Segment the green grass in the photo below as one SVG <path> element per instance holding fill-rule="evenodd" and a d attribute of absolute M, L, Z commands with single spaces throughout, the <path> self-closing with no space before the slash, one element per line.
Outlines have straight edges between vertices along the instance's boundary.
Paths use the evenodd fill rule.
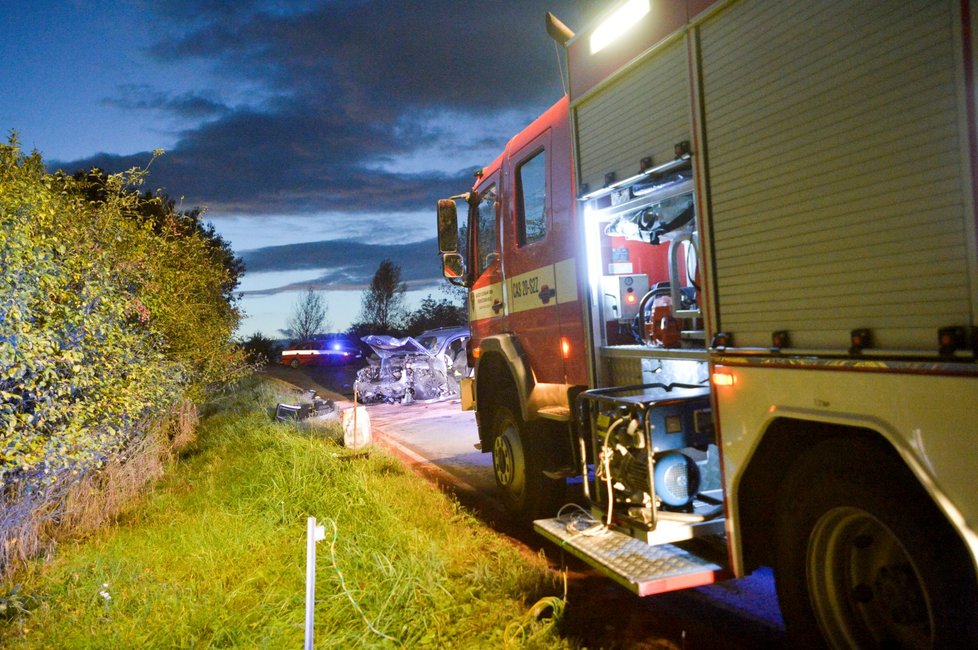
<path fill-rule="evenodd" d="M 478 522 L 453 501 L 376 449 L 366 458 L 355 457 L 336 443 L 338 427 L 313 433 L 270 421 L 267 411 L 279 398 L 253 385 L 230 396 L 202 422 L 198 441 L 151 493 L 142 498 L 118 522 L 87 539 L 62 544 L 52 558 L 30 564 L 0 588 L 0 596 L 20 585 L 14 602 L 30 611 L 0 619 L 0 646 L 14 648 L 256 647 L 261 648 L 301 648 L 304 629 L 305 540 L 307 517 L 314 516 L 327 527 L 327 539 L 317 545 L 316 647 L 321 648 L 378 647 L 562 647 L 551 619 L 534 617 L 534 602 L 559 590 L 542 559 L 529 557 Z"/>

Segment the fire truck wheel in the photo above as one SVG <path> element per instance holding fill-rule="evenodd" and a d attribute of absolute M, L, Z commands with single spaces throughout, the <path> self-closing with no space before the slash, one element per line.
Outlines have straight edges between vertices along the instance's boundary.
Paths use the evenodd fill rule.
<path fill-rule="evenodd" d="M 512 515 L 524 521 L 554 516 L 563 483 L 546 477 L 543 472 L 547 449 L 539 436 L 530 435 L 531 428 L 517 415 L 507 407 L 497 407 L 494 421 L 492 455 L 494 473 L 506 508 Z"/>
<path fill-rule="evenodd" d="M 290 363 L 290 365 L 293 369 L 297 369 L 300 365 L 299 359 L 293 358 Z"/>
<path fill-rule="evenodd" d="M 791 471 L 780 497 L 775 533 L 775 574 L 780 605 L 793 647 L 877 647 L 910 648 L 978 647 L 978 624 L 973 613 L 978 610 L 978 594 L 973 567 L 961 541 L 900 461 L 868 441 L 836 439 L 821 443 L 805 454 Z"/>

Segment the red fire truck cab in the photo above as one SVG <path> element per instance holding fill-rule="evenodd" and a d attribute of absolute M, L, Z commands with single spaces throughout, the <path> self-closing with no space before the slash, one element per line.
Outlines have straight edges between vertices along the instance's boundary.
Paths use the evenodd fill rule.
<path fill-rule="evenodd" d="M 510 510 L 528 520 L 551 513 L 564 478 L 558 474 L 573 467 L 566 425 L 569 419 L 568 389 L 588 384 L 581 289 L 583 278 L 579 261 L 575 199 L 572 180 L 567 98 L 558 102 L 509 142 L 503 153 L 479 172 L 471 192 L 439 202 L 439 223 L 447 277 L 469 287 L 470 366 L 479 365 L 473 381 L 466 382 L 470 406 L 478 394 L 477 418 L 483 450 L 493 452 L 495 472 Z M 467 215 L 464 255 L 457 253 L 458 211 Z"/>

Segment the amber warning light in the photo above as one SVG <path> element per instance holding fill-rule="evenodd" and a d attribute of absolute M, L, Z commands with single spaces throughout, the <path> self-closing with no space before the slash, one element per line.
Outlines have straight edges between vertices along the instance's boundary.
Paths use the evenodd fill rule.
<path fill-rule="evenodd" d="M 728 370 L 722 369 L 718 369 L 713 372 L 711 379 L 714 386 L 721 387 L 725 387 L 734 386 L 736 383 L 736 378 L 734 374 Z"/>
<path fill-rule="evenodd" d="M 570 340 L 566 337 L 561 337 L 560 343 L 562 358 L 566 359 L 570 358 L 571 349 Z"/>

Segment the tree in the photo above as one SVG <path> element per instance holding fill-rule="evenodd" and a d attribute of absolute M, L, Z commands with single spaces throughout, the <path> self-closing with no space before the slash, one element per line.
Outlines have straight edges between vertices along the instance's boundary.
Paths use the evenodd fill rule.
<path fill-rule="evenodd" d="M 468 322 L 465 308 L 446 298 L 436 300 L 430 293 L 421 303 L 418 309 L 410 313 L 407 318 L 406 328 L 408 333 L 415 336 L 424 331 L 441 327 L 464 325 Z"/>
<path fill-rule="evenodd" d="M 278 357 L 281 350 L 278 344 L 274 341 L 266 337 L 260 331 L 254 333 L 249 337 L 240 343 L 249 362 L 258 366 L 263 366 L 271 362 Z"/>
<path fill-rule="evenodd" d="M 466 306 L 469 293 L 468 287 L 451 284 L 446 282 L 439 285 L 439 291 L 447 296 L 447 300 L 457 306 L 461 309 L 466 310 Z"/>
<path fill-rule="evenodd" d="M 235 307 L 239 298 L 235 293 L 245 269 L 242 258 L 235 254 L 229 242 L 218 233 L 212 224 L 204 220 L 205 209 L 197 207 L 187 210 L 178 210 L 175 201 L 166 194 L 158 190 L 154 192 L 146 191 L 142 193 L 134 192 L 122 213 L 123 217 L 149 223 L 155 235 L 162 238 L 183 238 L 196 237 L 204 242 L 209 265 L 222 268 L 224 273 L 220 287 L 222 297 L 231 307 Z M 79 171 L 70 176 L 74 181 L 71 189 L 94 206 L 110 202 L 120 189 L 114 185 L 114 176 L 96 167 L 86 171 Z M 158 152 L 149 163 L 147 169 L 159 154 Z"/>
<path fill-rule="evenodd" d="M 299 298 L 294 307 L 293 311 L 287 322 L 287 327 L 284 331 L 292 338 L 296 340 L 308 339 L 323 333 L 329 329 L 331 325 L 327 319 L 328 306 L 321 294 L 310 288 Z"/>
<path fill-rule="evenodd" d="M 373 327 L 375 333 L 392 333 L 399 329 L 406 315 L 404 304 L 407 285 L 401 279 L 401 267 L 389 259 L 385 259 L 380 264 L 371 281 L 369 289 L 363 294 L 359 322 L 353 326 Z"/>

